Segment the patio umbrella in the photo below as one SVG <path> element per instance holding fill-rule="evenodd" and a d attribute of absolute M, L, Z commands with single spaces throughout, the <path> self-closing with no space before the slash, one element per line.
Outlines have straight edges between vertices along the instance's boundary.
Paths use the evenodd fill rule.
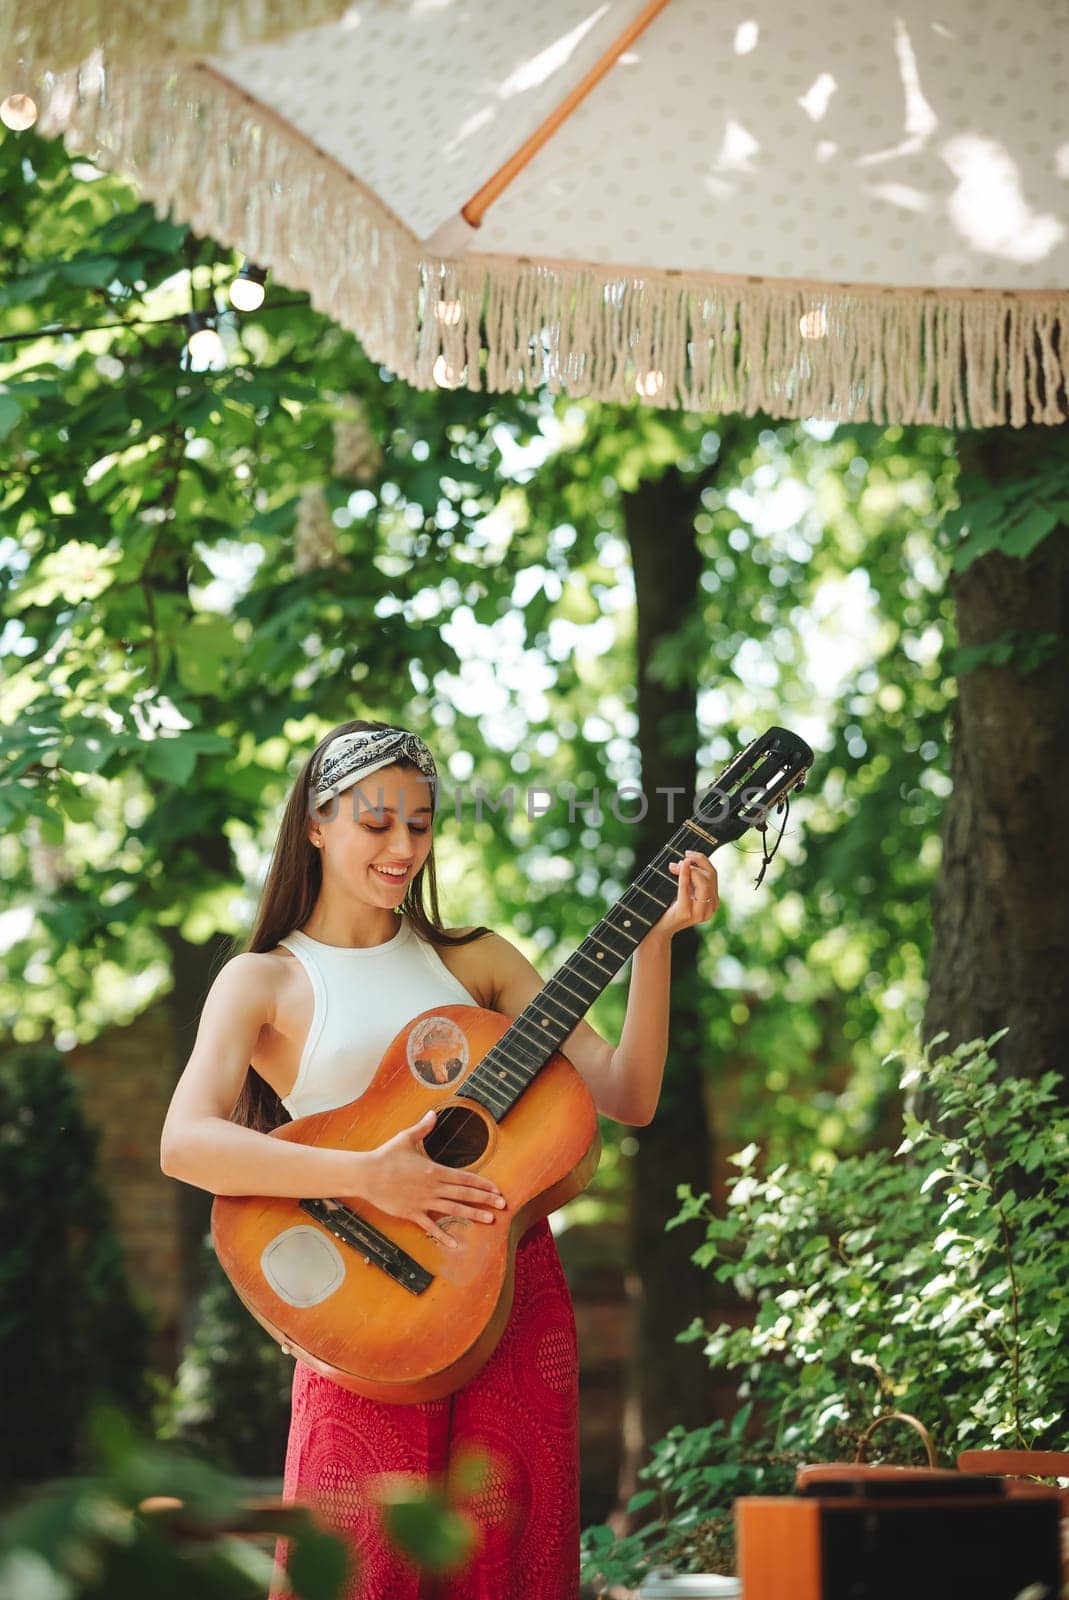
<path fill-rule="evenodd" d="M 0 89 L 30 81 L 45 130 L 128 174 L 157 205 L 247 255 L 360 336 L 369 354 L 414 384 L 549 390 L 663 406 L 967 426 L 1065 421 L 1069 344 L 1069 11 L 1055 0 L 589 0 L 369 0 L 305 10 L 244 0 L 228 32 L 210 1 L 137 13 L 136 49 L 114 19 L 127 11 L 68 0 L 63 49 L 48 50 L 57 9 L 47 0 L 4 1 L 17 47 Z"/>

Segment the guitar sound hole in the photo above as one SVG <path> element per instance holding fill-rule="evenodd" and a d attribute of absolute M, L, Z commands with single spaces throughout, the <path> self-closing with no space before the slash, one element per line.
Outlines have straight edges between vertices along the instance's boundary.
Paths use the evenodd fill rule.
<path fill-rule="evenodd" d="M 489 1134 L 485 1123 L 479 1113 L 454 1105 L 441 1108 L 434 1127 L 423 1141 L 425 1152 L 435 1162 L 450 1168 L 461 1169 L 471 1166 L 482 1156 L 489 1142 Z"/>

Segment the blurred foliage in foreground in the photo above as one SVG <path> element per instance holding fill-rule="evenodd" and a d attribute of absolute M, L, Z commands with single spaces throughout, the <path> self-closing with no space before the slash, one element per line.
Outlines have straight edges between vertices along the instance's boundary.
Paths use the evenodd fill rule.
<path fill-rule="evenodd" d="M 617 1541 L 606 1526 L 586 1530 L 587 1573 L 604 1581 L 634 1581 L 651 1562 L 668 1558 L 693 1567 L 725 1544 L 731 1500 L 739 1494 L 788 1491 L 797 1465 L 806 1460 L 853 1458 L 860 1435 L 874 1416 L 894 1409 L 914 1413 L 929 1427 L 944 1463 L 966 1448 L 1062 1448 L 1069 1401 L 1063 1329 L 1069 1324 L 1069 1236 L 1061 1214 L 1069 1184 L 1069 1119 L 1057 1107 L 1057 1076 L 998 1080 L 991 1052 L 998 1035 L 909 1063 L 900 1078 L 906 1104 L 900 1147 L 844 1159 L 825 1172 L 780 1165 L 762 1172 L 753 1145 L 737 1155 L 726 1216 L 711 1212 L 707 1196 L 681 1191 L 682 1208 L 673 1225 L 702 1221 L 706 1236 L 693 1258 L 753 1304 L 753 1326 L 691 1329 L 685 1338 L 703 1338 L 712 1365 L 737 1374 L 740 1410 L 731 1424 L 671 1433 L 656 1447 L 632 1510 L 658 1505 L 660 1516 L 637 1533 Z M 931 1121 L 913 1115 L 909 1099 L 923 1086 L 935 1105 Z"/>
<path fill-rule="evenodd" d="M 168 1448 L 141 1442 L 118 1412 L 99 1412 L 92 1425 L 96 1469 L 93 1475 L 52 1482 L 29 1495 L 0 1523 L 0 1594 L 16 1596 L 46 1595 L 51 1600 L 161 1600 L 184 1600 L 193 1592 L 202 1600 L 262 1600 L 271 1578 L 273 1557 L 262 1543 L 277 1534 L 291 1539 L 291 1570 L 294 1587 L 304 1600 L 337 1600 L 348 1573 L 348 1555 L 339 1540 L 317 1527 L 307 1512 L 293 1509 L 253 1509 L 245 1486 L 206 1463 L 187 1458 Z"/>
<path fill-rule="evenodd" d="M 0 1522 L 0 1594 L 9 1600 L 180 1600 L 262 1600 L 271 1582 L 276 1536 L 288 1540 L 287 1574 L 296 1600 L 338 1600 L 354 1580 L 352 1549 L 304 1508 L 258 1498 L 255 1487 L 172 1448 L 139 1440 L 120 1411 L 100 1410 L 90 1426 L 97 1466 L 94 1475 L 51 1482 L 28 1495 Z M 443 1487 L 394 1478 L 382 1484 L 383 1516 L 390 1540 L 424 1573 L 448 1573 L 463 1567 L 477 1537 L 466 1504 L 485 1481 L 485 1463 L 469 1456 Z"/>

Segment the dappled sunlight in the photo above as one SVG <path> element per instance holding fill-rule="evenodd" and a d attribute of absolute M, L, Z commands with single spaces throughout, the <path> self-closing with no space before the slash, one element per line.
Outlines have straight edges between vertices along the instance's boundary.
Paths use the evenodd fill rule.
<path fill-rule="evenodd" d="M 759 141 L 739 122 L 729 116 L 719 150 L 714 160 L 715 167 L 721 170 L 745 172 L 753 170 L 753 159 L 761 148 Z"/>
<path fill-rule="evenodd" d="M 604 4 L 592 11 L 588 17 L 534 56 L 514 69 L 497 87 L 498 97 L 503 100 L 536 88 L 564 69 L 580 44 L 610 9 Z"/>
<path fill-rule="evenodd" d="M 566 68 L 577 49 L 605 15 L 609 7 L 603 4 L 577 25 L 530 58 L 517 65 L 493 90 L 499 104 L 537 89 Z M 444 147 L 445 153 L 452 156 L 463 150 L 463 146 L 494 121 L 497 115 L 497 108 L 491 104 L 484 104 L 468 116 Z M 431 1 L 437 10 L 436 0 Z"/>
<path fill-rule="evenodd" d="M 961 135 L 947 142 L 942 149 L 943 160 L 959 182 L 948 202 L 948 215 L 960 234 L 976 249 L 1018 262 L 1032 262 L 1044 259 L 1065 237 L 1065 226 L 1052 213 L 1034 213 L 1021 190 L 1019 167 L 1004 146 L 995 140 L 977 135 Z"/>
<path fill-rule="evenodd" d="M 831 702 L 841 694 L 845 685 L 873 655 L 879 636 L 878 598 L 864 570 L 857 569 L 846 575 L 829 577 L 818 589 L 806 614 L 797 620 L 805 643 L 807 671 L 816 691 Z"/>
<path fill-rule="evenodd" d="M 867 192 L 901 209 L 917 213 L 930 211 L 935 203 L 931 196 L 910 185 L 889 181 L 867 185 Z"/>
<path fill-rule="evenodd" d="M 838 86 L 834 77 L 829 72 L 822 72 L 803 96 L 798 97 L 798 103 L 810 118 L 815 122 L 822 120 L 826 113 Z"/>
<path fill-rule="evenodd" d="M 900 18 L 895 21 L 895 49 L 905 102 L 904 127 L 904 138 L 899 144 L 889 149 L 872 153 L 859 159 L 858 165 L 871 165 L 919 152 L 933 135 L 939 119 L 924 95 L 914 47 L 905 23 Z"/>

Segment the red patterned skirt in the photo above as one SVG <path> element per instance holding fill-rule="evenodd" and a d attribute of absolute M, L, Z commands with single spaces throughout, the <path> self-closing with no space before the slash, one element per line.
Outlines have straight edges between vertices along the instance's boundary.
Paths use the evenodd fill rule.
<path fill-rule="evenodd" d="M 284 1498 L 316 1505 L 323 1519 L 350 1540 L 360 1572 L 346 1600 L 574 1600 L 578 1593 L 578 1372 L 574 1314 L 549 1224 L 532 1227 L 517 1246 L 514 1303 L 507 1329 L 489 1362 L 465 1387 L 447 1399 L 416 1405 L 383 1404 L 355 1395 L 298 1362 L 294 1374 L 291 1424 L 285 1467 Z M 479 1542 L 469 1566 L 449 1579 L 423 1580 L 388 1546 L 381 1531 L 374 1490 L 382 1474 L 441 1477 L 452 1461 L 475 1450 L 489 1458 L 491 1468 L 482 1488 L 467 1507 L 478 1526 Z"/>

